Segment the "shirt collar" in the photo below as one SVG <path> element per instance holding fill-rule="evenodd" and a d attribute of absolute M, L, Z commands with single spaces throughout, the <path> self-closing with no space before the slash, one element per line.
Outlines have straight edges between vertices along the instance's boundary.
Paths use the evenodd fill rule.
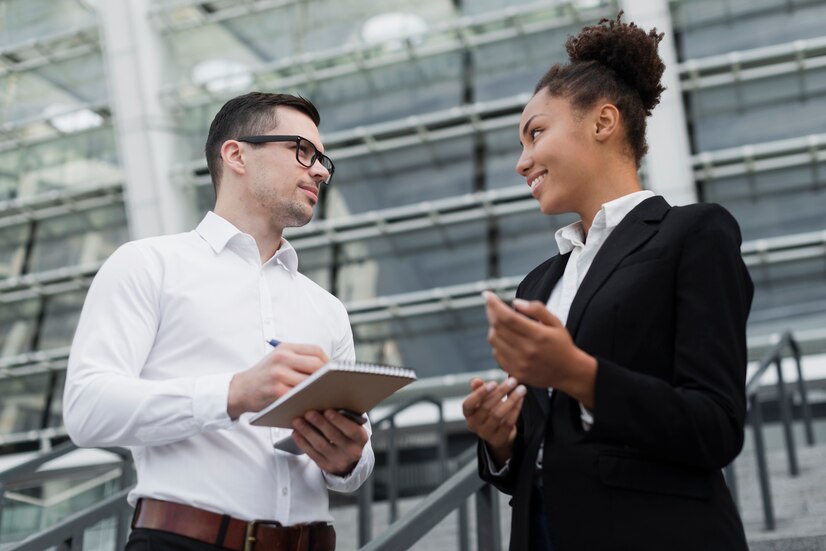
<path fill-rule="evenodd" d="M 633 209 L 646 199 L 655 196 L 654 192 L 647 190 L 634 192 L 605 203 L 602 206 L 595 216 L 591 229 L 600 231 L 611 230 L 617 226 L 627 215 Z M 566 254 L 573 250 L 575 246 L 585 243 L 585 236 L 581 220 L 556 230 L 555 237 L 560 254 Z"/>
<path fill-rule="evenodd" d="M 220 253 L 235 236 L 246 236 L 254 240 L 251 236 L 244 233 L 227 220 L 213 212 L 209 210 L 195 230 L 210 246 L 216 254 Z M 274 261 L 281 264 L 290 272 L 295 274 L 298 269 L 298 262 L 297 253 L 290 243 L 283 236 L 281 245 L 273 258 L 266 262 Z"/>

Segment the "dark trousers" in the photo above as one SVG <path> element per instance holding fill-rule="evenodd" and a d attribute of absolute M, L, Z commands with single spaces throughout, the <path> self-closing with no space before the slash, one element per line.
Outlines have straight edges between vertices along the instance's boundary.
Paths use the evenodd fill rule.
<path fill-rule="evenodd" d="M 531 500 L 530 541 L 531 549 L 537 551 L 553 551 L 553 547 L 550 536 L 550 530 L 547 517 L 545 511 L 541 488 L 535 487 L 532 493 Z"/>
<path fill-rule="evenodd" d="M 224 551 L 223 548 L 167 532 L 140 528 L 135 528 L 132 531 L 125 548 L 126 551 Z"/>

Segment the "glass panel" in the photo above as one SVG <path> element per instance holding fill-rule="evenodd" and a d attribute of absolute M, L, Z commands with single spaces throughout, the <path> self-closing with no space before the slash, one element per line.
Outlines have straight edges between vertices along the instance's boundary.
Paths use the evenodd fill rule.
<path fill-rule="evenodd" d="M 37 225 L 31 265 L 32 272 L 39 272 L 68 266 L 87 265 L 104 260 L 122 243 L 128 239 L 125 213 L 123 204 L 118 203 L 104 207 L 44 220 Z"/>
<path fill-rule="evenodd" d="M 497 222 L 500 237 L 497 243 L 501 276 L 522 276 L 558 252 L 556 241 L 554 235 L 556 230 L 576 221 L 580 218 L 573 214 L 554 216 L 545 215 L 540 212 L 538 207 L 532 212 L 500 218 Z"/>
<path fill-rule="evenodd" d="M 34 36 L 46 36 L 64 32 L 69 28 L 94 24 L 96 19 L 94 12 L 83 7 L 83 3 L 72 0 L 4 0 L 0 5 L 0 48 L 7 47 L 29 41 Z"/>
<path fill-rule="evenodd" d="M 4 228 L 0 228 L 0 280 L 20 275 L 25 258 L 26 247 L 30 238 L 31 224 L 23 224 Z"/>
<path fill-rule="evenodd" d="M 6 303 L 0 309 L 0 357 L 14 356 L 32 351 L 37 323 L 37 318 L 40 311 L 40 299 L 30 299 L 26 300 Z"/>
<path fill-rule="evenodd" d="M 794 74 L 705 89 L 689 94 L 690 116 L 694 125 L 694 145 L 696 151 L 708 151 L 750 143 L 770 141 L 810 134 L 822 133 L 824 129 L 823 118 L 812 115 L 826 110 L 826 99 L 821 95 L 826 89 L 826 69 L 816 69 Z M 776 124 L 781 119 L 784 124 Z"/>
<path fill-rule="evenodd" d="M 436 144 L 416 145 L 361 157 L 336 161 L 336 179 L 333 184 L 343 203 L 335 203 L 331 196 L 328 214 L 332 217 L 404 205 L 473 192 L 472 140 L 466 136 L 456 140 L 440 141 Z"/>
<path fill-rule="evenodd" d="M 50 376 L 47 372 L 34 375 L 0 379 L 0 434 L 16 433 L 41 428 Z"/>
<path fill-rule="evenodd" d="M 354 326 L 354 335 L 359 357 L 369 362 L 395 363 L 416 369 L 418 377 L 429 377 L 447 374 L 492 369 L 497 367 L 490 353 L 490 348 L 487 342 L 487 323 L 483 306 L 478 307 Z"/>
<path fill-rule="evenodd" d="M 529 188 L 524 178 L 517 173 L 515 168 L 521 153 L 518 120 L 516 120 L 511 126 L 485 133 L 484 137 L 485 145 L 485 177 L 487 189 L 492 189 L 516 186 L 524 186 L 526 197 L 530 197 Z"/>
<path fill-rule="evenodd" d="M 103 71 L 103 62 L 99 51 L 23 72 L 9 74 L 0 79 L 0 89 L 4 90 L 4 104 L 3 113 L 6 123 L 16 124 L 32 119 L 51 118 L 69 112 L 73 109 L 79 109 L 89 103 L 94 104 L 105 101 L 108 96 Z"/>
<path fill-rule="evenodd" d="M 532 94 L 537 83 L 543 75 L 553 64 L 566 62 L 568 58 L 564 45 L 567 37 L 580 31 L 578 26 L 570 26 L 518 37 L 504 42 L 495 42 L 478 47 L 473 50 L 475 97 L 476 101 L 485 101 L 524 93 Z"/>
<path fill-rule="evenodd" d="M 8 186 L 5 192 L 9 198 L 32 196 L 52 191 L 59 191 L 67 188 L 88 187 L 95 185 L 110 185 L 120 183 L 123 177 L 117 153 L 114 132 L 111 125 L 71 134 L 62 138 L 23 146 L 13 150 L 0 153 L 0 167 L 7 167 L 8 174 L 0 175 L 0 194 L 4 193 L 4 186 Z"/>
<path fill-rule="evenodd" d="M 79 317 L 87 289 L 80 291 L 49 296 L 45 299 L 44 313 L 40 328 L 37 348 L 41 351 L 70 346 Z"/>
<path fill-rule="evenodd" d="M 483 221 L 433 228 L 342 245 L 342 257 L 346 259 L 339 268 L 338 295 L 343 301 L 362 300 L 378 296 L 423 290 L 481 280 L 487 278 L 487 224 Z"/>
<path fill-rule="evenodd" d="M 748 240 L 820 230 L 824 229 L 824 214 L 826 210 L 826 162 L 802 166 L 757 172 L 711 181 L 703 185 L 704 198 L 708 201 L 719 202 L 731 211 L 740 224 L 744 240 Z"/>
<path fill-rule="evenodd" d="M 826 20 L 826 5 L 808 0 L 788 0 L 781 2 L 777 0 L 691 0 L 691 1 L 668 2 L 673 11 L 675 24 L 681 31 L 674 34 L 678 40 L 682 59 L 699 58 L 735 50 L 743 50 L 789 42 L 799 39 L 823 36 L 822 21 Z"/>
<path fill-rule="evenodd" d="M 753 266 L 750 270 L 755 286 L 755 295 L 749 320 L 750 329 L 753 334 L 762 334 L 780 331 L 790 328 L 822 328 L 826 322 L 826 287 L 823 283 L 826 270 L 826 256 L 790 262 Z"/>

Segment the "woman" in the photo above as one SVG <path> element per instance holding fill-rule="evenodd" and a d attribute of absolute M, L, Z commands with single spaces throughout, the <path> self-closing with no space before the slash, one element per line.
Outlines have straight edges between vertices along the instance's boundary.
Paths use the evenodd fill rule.
<path fill-rule="evenodd" d="M 602 549 L 747 550 L 742 524 L 720 470 L 742 449 L 745 412 L 746 321 L 754 288 L 740 256 L 741 235 L 734 219 L 720 206 L 705 203 L 673 208 L 663 198 L 642 190 L 636 173 L 646 149 L 645 125 L 663 90 L 660 80 L 664 66 L 656 51 L 662 36 L 621 21 L 621 14 L 613 21 L 604 20 L 566 41 L 570 62 L 549 68 L 522 114 L 519 130 L 523 150 L 515 170 L 525 178 L 544 215 L 575 212 L 582 220 L 555 233 L 560 253 L 534 269 L 519 285 L 512 309 L 491 293 L 485 293 L 490 342 L 495 359 L 510 376 L 501 384 L 474 379 L 462 407 L 469 427 L 478 435 L 480 476 L 514 497 L 510 549 L 598 550 Z"/>

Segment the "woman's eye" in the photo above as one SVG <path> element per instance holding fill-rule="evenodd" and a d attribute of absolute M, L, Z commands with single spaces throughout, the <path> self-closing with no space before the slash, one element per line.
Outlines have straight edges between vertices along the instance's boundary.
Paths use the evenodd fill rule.
<path fill-rule="evenodd" d="M 536 128 L 531 130 L 530 133 L 531 138 L 535 140 L 540 133 L 541 133 L 541 129 Z"/>

